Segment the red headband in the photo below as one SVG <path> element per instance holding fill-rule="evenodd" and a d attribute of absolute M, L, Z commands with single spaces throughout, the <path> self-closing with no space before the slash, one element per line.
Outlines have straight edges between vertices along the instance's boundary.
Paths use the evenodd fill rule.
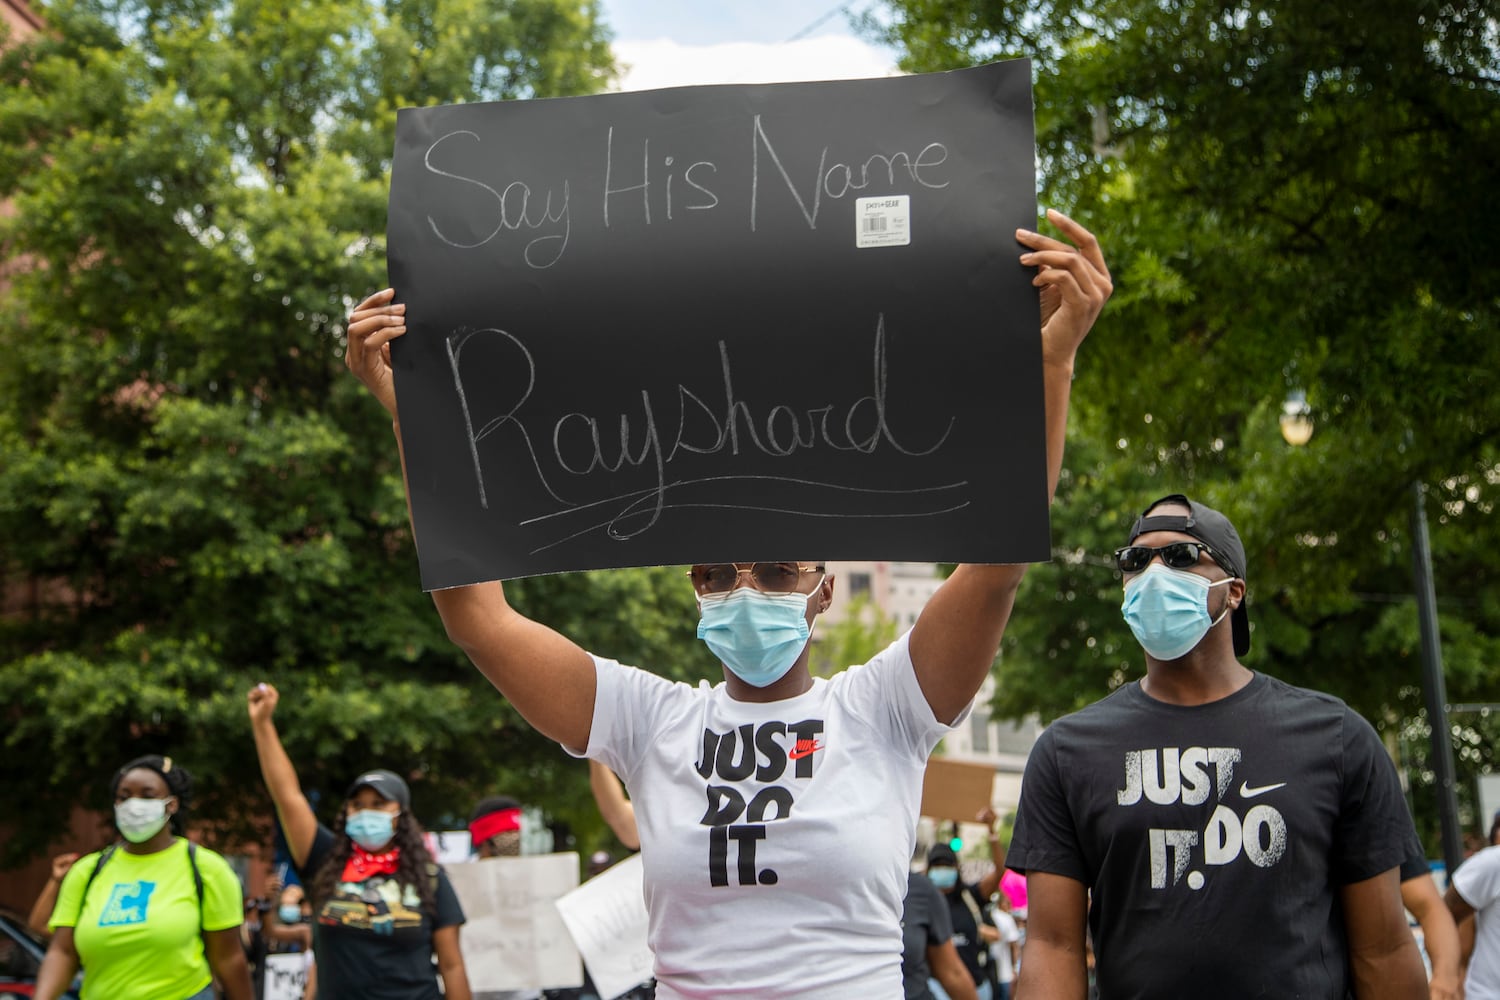
<path fill-rule="evenodd" d="M 521 808 L 510 808 L 486 814 L 475 819 L 469 825 L 471 841 L 475 846 L 501 833 L 521 830 Z"/>

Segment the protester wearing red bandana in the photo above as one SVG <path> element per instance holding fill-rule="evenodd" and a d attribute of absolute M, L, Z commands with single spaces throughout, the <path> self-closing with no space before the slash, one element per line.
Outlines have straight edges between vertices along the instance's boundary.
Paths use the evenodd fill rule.
<path fill-rule="evenodd" d="M 331 829 L 319 823 L 301 789 L 294 767 L 281 742 L 272 718 L 279 696 L 274 687 L 260 683 L 248 693 L 248 708 L 260 766 L 296 867 L 313 907 L 314 948 L 318 962 L 318 995 L 325 1000 L 352 998 L 376 1000 L 472 1000 L 459 944 L 459 928 L 465 918 L 453 888 L 425 844 L 423 829 L 410 810 L 410 792 L 404 779 L 389 770 L 374 769 L 363 772 L 351 784 Z"/>
<path fill-rule="evenodd" d="M 469 826 L 472 849 L 481 859 L 497 857 L 513 857 L 521 855 L 521 827 L 522 807 L 516 800 L 507 796 L 497 796 L 482 800 L 475 808 Z"/>

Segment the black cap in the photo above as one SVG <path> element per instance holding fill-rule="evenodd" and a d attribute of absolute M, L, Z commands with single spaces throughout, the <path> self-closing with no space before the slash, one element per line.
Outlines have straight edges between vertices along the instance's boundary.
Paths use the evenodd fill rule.
<path fill-rule="evenodd" d="M 931 848 L 928 855 L 928 867 L 936 866 L 958 867 L 958 858 L 953 849 L 947 843 L 938 843 Z"/>
<path fill-rule="evenodd" d="M 405 781 L 393 772 L 383 769 L 374 769 L 363 773 L 351 784 L 346 794 L 346 799 L 352 799 L 361 787 L 370 787 L 385 799 L 398 803 L 404 811 L 410 809 L 409 789 Z"/>
<path fill-rule="evenodd" d="M 1233 577 L 1247 582 L 1245 549 L 1234 526 L 1224 515 L 1181 494 L 1173 494 L 1161 498 L 1150 504 L 1132 526 L 1127 543 L 1131 543 L 1142 534 L 1154 531 L 1170 531 L 1188 534 L 1207 546 L 1216 563 Z M 1231 615 L 1234 653 L 1238 656 L 1246 655 L 1250 646 L 1250 632 L 1247 607 L 1248 594 Z M 1188 507 L 1189 515 L 1150 515 L 1150 511 L 1169 502 Z"/>

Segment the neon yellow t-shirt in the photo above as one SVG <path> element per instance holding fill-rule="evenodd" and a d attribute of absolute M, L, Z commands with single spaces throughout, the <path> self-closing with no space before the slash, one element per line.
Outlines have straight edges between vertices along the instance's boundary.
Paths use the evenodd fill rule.
<path fill-rule="evenodd" d="M 99 871 L 83 900 L 83 890 L 101 855 L 96 852 L 77 861 L 65 877 L 48 927 L 73 927 L 75 946 L 84 969 L 83 1000 L 183 1000 L 209 985 L 211 977 L 200 932 L 234 928 L 243 921 L 243 902 L 238 878 L 223 857 L 200 846 L 194 854 L 203 883 L 202 920 L 186 841 L 180 838 L 166 849 L 149 855 L 134 855 L 119 846 Z"/>

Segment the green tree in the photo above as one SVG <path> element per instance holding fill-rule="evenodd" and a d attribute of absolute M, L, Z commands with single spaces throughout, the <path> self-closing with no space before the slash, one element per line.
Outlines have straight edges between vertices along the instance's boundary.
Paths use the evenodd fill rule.
<path fill-rule="evenodd" d="M 531 732 L 453 648 L 419 586 L 393 441 L 383 414 L 342 370 L 343 319 L 356 297 L 383 285 L 385 199 L 396 108 L 407 105 L 580 94 L 601 89 L 615 70 L 594 0 L 319 0 L 57 0 L 41 8 L 48 30 L 0 59 L 0 194 L 13 208 L 0 222 L 0 259 L 11 261 L 0 326 L 0 570 L 7 613 L 0 620 L 0 705 L 5 706 L 0 781 L 19 808 L 1 819 L 10 864 L 40 852 L 76 802 L 103 806 L 105 777 L 139 752 L 167 752 L 199 775 L 198 815 L 237 828 L 267 813 L 244 718 L 244 691 L 264 679 L 283 689 L 282 732 L 308 786 L 335 801 L 354 772 L 377 762 L 413 774 L 416 809 L 431 825 L 463 817 L 475 796 L 503 789 L 593 831 L 585 769 Z M 644 570 L 524 581 L 513 588 L 518 605 L 597 649 L 687 678 L 708 666 L 692 644 L 690 591 L 673 571 Z"/>
<path fill-rule="evenodd" d="M 867 26 L 903 50 L 902 68 L 928 72 L 1021 55 L 1034 60 L 1041 202 L 1075 213 L 1102 238 L 1118 289 L 1079 360 L 1066 476 L 1054 512 L 1055 561 L 1030 573 L 999 667 L 998 713 L 1057 716 L 1140 674 L 1141 656 L 1118 617 L 1119 581 L 1108 558 L 1141 506 L 1160 494 L 1186 490 L 1233 516 L 1247 542 L 1254 633 L 1249 665 L 1342 696 L 1388 733 L 1424 726 L 1410 560 L 1409 484 L 1426 483 L 1450 701 L 1488 701 L 1500 677 L 1500 558 L 1492 513 L 1500 486 L 1500 239 L 1490 221 L 1500 214 L 1500 35 L 1489 0 L 1329 0 L 1319 3 L 1224 0 L 887 0 Z M 1276 430 L 1281 399 L 1298 387 L 1310 397 L 1318 430 L 1306 448 L 1289 449 Z M 1461 731 L 1461 775 L 1489 765 L 1494 746 L 1474 725 Z M 1436 829 L 1424 753 L 1414 750 L 1414 800 L 1425 831 Z"/>
<path fill-rule="evenodd" d="M 831 624 L 820 626 L 815 635 L 812 657 L 814 672 L 822 676 L 830 676 L 852 665 L 865 663 L 892 642 L 897 637 L 897 623 L 889 618 L 872 602 L 866 593 L 850 599 L 839 620 Z"/>

